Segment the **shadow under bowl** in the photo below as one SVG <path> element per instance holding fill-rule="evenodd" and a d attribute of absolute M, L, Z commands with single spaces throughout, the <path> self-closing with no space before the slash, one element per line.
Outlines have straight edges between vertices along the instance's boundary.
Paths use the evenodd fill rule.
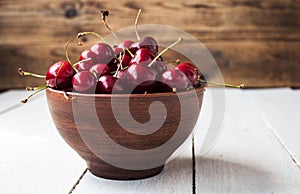
<path fill-rule="evenodd" d="M 175 93 L 132 94 L 89 94 L 67 93 L 68 97 L 73 99 L 70 101 L 66 100 L 66 92 L 56 90 L 49 88 L 46 90 L 48 106 L 55 125 L 60 134 L 63 138 L 86 162 L 91 173 L 99 177 L 117 180 L 130 180 L 146 178 L 153 176 L 161 172 L 166 161 L 175 151 L 189 136 L 192 132 L 198 118 L 201 109 L 204 91 L 204 87 L 200 87 L 193 90 Z M 140 134 L 134 133 L 128 129 L 138 130 L 137 126 L 141 126 L 141 131 L 145 131 L 157 124 L 160 127 L 152 133 L 148 134 Z M 157 102 L 164 104 L 164 109 L 157 109 L 151 110 L 151 104 Z M 134 124 L 129 118 L 130 115 L 139 125 Z"/>

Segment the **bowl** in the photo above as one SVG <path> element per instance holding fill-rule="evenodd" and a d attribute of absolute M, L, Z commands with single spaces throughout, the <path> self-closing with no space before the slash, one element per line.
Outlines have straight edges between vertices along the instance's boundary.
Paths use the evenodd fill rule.
<path fill-rule="evenodd" d="M 48 106 L 54 123 L 60 134 L 66 142 L 70 146 L 86 161 L 89 171 L 96 176 L 108 179 L 121 180 L 130 180 L 146 178 L 156 175 L 162 171 L 165 163 L 170 157 L 187 139 L 191 134 L 198 118 L 201 108 L 204 91 L 204 87 L 200 87 L 193 90 L 174 93 L 132 94 L 82 94 L 69 92 L 69 93 L 49 88 L 46 91 Z M 132 117 L 134 121 L 130 120 L 128 116 Z M 152 128 L 156 125 L 156 129 Z"/>

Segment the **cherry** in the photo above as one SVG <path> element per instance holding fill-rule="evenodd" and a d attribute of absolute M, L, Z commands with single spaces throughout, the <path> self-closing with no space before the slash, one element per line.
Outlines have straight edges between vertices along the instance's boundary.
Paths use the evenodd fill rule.
<path fill-rule="evenodd" d="M 118 78 L 122 78 L 124 73 L 125 73 L 126 70 L 125 69 L 121 69 L 117 72 L 116 77 Z"/>
<path fill-rule="evenodd" d="M 120 68 L 121 69 L 127 68 L 128 67 L 131 60 L 131 57 L 128 55 L 124 55 L 124 57 L 121 56 L 117 59 L 119 60 L 114 61 L 114 63 L 110 65 L 109 63 L 110 72 L 114 72 L 117 71 L 118 68 L 120 66 Z M 122 65 L 121 66 L 119 65 L 121 64 L 121 60 L 122 61 Z"/>
<path fill-rule="evenodd" d="M 111 94 L 112 92 L 117 93 L 124 93 L 124 87 L 119 84 L 121 83 L 116 81 L 119 79 L 110 75 L 102 75 L 98 80 L 96 89 L 96 93 L 98 93 Z"/>
<path fill-rule="evenodd" d="M 108 65 L 106 64 L 100 63 L 95 65 L 94 65 L 88 70 L 92 73 L 95 73 L 98 78 L 103 75 L 110 75 L 110 69 Z"/>
<path fill-rule="evenodd" d="M 118 44 L 115 48 L 114 51 L 116 55 L 120 54 L 123 50 L 124 48 L 128 48 L 129 49 L 134 42 L 130 40 L 124 40 L 122 44 Z M 127 50 L 126 52 L 128 52 Z"/>
<path fill-rule="evenodd" d="M 78 71 L 84 71 L 88 70 L 94 65 L 93 62 L 89 61 L 82 61 L 84 62 L 80 62 L 77 64 L 75 66 Z"/>
<path fill-rule="evenodd" d="M 154 61 L 154 63 L 150 66 L 158 72 L 158 75 L 160 75 L 164 73 L 166 70 L 167 72 L 167 66 L 166 62 L 162 61 Z M 150 62 L 149 61 L 145 61 L 140 63 L 139 64 L 139 65 L 148 66 L 149 66 Z"/>
<path fill-rule="evenodd" d="M 76 92 L 85 93 L 91 93 L 95 91 L 95 87 L 96 87 L 97 80 L 94 74 L 89 71 L 82 71 L 75 74 L 72 80 L 73 88 Z"/>
<path fill-rule="evenodd" d="M 155 57 L 155 56 L 152 51 L 146 48 L 140 48 L 142 49 L 138 49 L 135 54 L 134 58 L 130 61 L 129 65 L 130 65 L 142 62 L 152 61 Z"/>
<path fill-rule="evenodd" d="M 183 72 L 187 77 L 193 86 L 195 86 L 199 85 L 199 80 L 200 72 L 198 68 L 194 65 L 188 62 L 182 62 L 184 63 L 180 63 L 175 69 L 177 69 Z"/>
<path fill-rule="evenodd" d="M 187 77 L 184 73 L 177 69 L 172 69 L 163 73 L 162 76 L 161 81 L 163 84 L 168 86 L 168 88 L 163 88 L 167 91 L 168 91 L 172 90 L 173 92 L 180 91 L 187 89 L 188 85 L 189 85 L 189 81 Z"/>
<path fill-rule="evenodd" d="M 129 88 L 129 89 L 133 90 L 133 93 L 143 93 L 147 92 L 150 93 L 155 92 L 157 91 L 157 87 L 158 73 L 156 70 L 151 67 L 149 67 L 146 65 L 137 64 L 133 64 L 124 72 L 122 78 Z"/>
<path fill-rule="evenodd" d="M 122 68 L 124 68 L 128 66 L 129 66 L 130 63 L 132 59 L 131 56 L 130 56 L 126 54 L 123 56 L 121 56 L 117 59 L 120 61 L 122 61 Z"/>
<path fill-rule="evenodd" d="M 88 50 L 84 50 L 80 55 L 79 60 L 81 61 L 85 59 L 90 58 L 92 59 L 93 53 L 89 50 L 91 49 L 86 49 Z"/>
<path fill-rule="evenodd" d="M 72 79 L 76 72 L 70 63 L 66 61 L 59 61 L 52 65 L 48 70 L 46 74 L 46 80 L 47 86 L 48 86 L 55 89 L 61 89 L 65 88 L 72 87 Z"/>
<path fill-rule="evenodd" d="M 134 49 L 147 48 L 152 51 L 153 54 L 156 55 L 158 54 L 158 44 L 154 38 L 149 36 L 147 36 L 143 38 L 139 41 L 133 44 L 132 44 L 130 48 L 134 50 Z"/>
<path fill-rule="evenodd" d="M 91 61 L 95 64 L 100 63 L 104 63 L 106 64 L 110 62 L 115 56 L 114 52 L 111 47 L 107 44 L 103 43 L 98 43 L 94 45 L 89 49 L 82 52 L 79 59 L 82 60 L 89 58 L 91 58 Z"/>
<path fill-rule="evenodd" d="M 156 71 L 157 69 L 157 71 L 160 75 L 164 73 L 166 70 L 167 72 L 167 63 L 163 61 L 155 61 L 152 65 L 152 66 Z"/>

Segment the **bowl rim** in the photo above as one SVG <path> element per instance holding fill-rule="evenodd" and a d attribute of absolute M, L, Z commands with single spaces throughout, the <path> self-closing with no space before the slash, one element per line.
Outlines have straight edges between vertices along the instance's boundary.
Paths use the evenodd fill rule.
<path fill-rule="evenodd" d="M 195 91 L 196 93 L 203 92 L 205 91 L 205 87 L 207 86 L 204 85 L 190 90 L 177 92 L 173 92 L 155 93 L 135 94 L 89 94 L 73 92 L 66 92 L 64 91 L 51 88 L 48 87 L 46 90 L 50 92 L 59 94 L 64 95 L 72 96 L 77 97 L 111 97 L 132 97 L 136 98 L 155 97 L 165 97 L 179 95 L 187 95 L 194 92 Z"/>

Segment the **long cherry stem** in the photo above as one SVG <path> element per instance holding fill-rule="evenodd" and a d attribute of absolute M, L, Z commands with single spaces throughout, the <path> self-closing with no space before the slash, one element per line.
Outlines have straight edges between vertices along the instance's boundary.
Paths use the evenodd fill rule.
<path fill-rule="evenodd" d="M 134 27 L 135 25 L 135 32 L 138 42 L 140 39 L 140 37 L 138 33 L 137 28 L 138 20 L 140 16 L 142 10 L 140 8 L 139 10 L 136 17 Z"/>
<path fill-rule="evenodd" d="M 220 86 L 222 86 L 234 88 L 244 89 L 246 87 L 244 86 L 246 85 L 242 84 L 238 86 L 237 85 L 225 84 L 213 82 L 211 82 L 201 79 L 198 80 L 202 83 L 204 83 Z"/>
<path fill-rule="evenodd" d="M 183 37 L 180 37 L 179 39 L 167 47 L 163 50 L 149 63 L 148 67 L 151 67 L 159 57 L 163 54 L 169 49 L 177 44 L 183 40 Z"/>
<path fill-rule="evenodd" d="M 68 52 L 68 48 L 71 42 L 72 42 L 76 39 L 72 39 L 68 41 L 67 42 L 65 46 L 65 53 L 67 61 L 69 62 L 76 73 L 78 73 L 79 72 L 75 66 L 73 65 L 72 64 L 72 63 L 69 57 Z"/>
<path fill-rule="evenodd" d="M 38 89 L 33 93 L 23 100 L 20 101 L 23 103 L 29 102 L 28 101 L 31 97 L 44 90 L 49 87 L 47 86 L 43 86 L 45 87 L 40 86 L 42 87 L 38 87 L 40 88 Z M 36 88 L 38 88 L 37 86 Z"/>
<path fill-rule="evenodd" d="M 34 91 L 45 88 L 45 87 L 49 87 L 47 86 L 37 86 L 35 87 L 26 87 L 25 89 L 28 91 Z"/>
<path fill-rule="evenodd" d="M 38 78 L 46 78 L 46 76 L 45 75 L 41 75 L 29 72 L 24 71 L 20 68 L 19 67 L 18 71 L 20 75 L 28 76 L 32 76 Z"/>
<path fill-rule="evenodd" d="M 80 63 L 88 61 L 92 60 L 90 59 L 92 58 L 87 58 L 85 59 L 84 59 L 75 63 L 76 64 L 73 64 L 74 67 Z"/>
<path fill-rule="evenodd" d="M 77 39 L 78 39 L 86 35 L 93 35 L 97 37 L 101 40 L 104 40 L 104 38 L 99 34 L 95 32 L 81 32 L 77 34 Z"/>
<path fill-rule="evenodd" d="M 109 26 L 106 22 L 106 18 L 109 14 L 109 11 L 105 10 L 103 10 L 102 12 L 101 10 L 102 16 L 102 22 L 105 26 L 111 33 L 117 41 L 119 41 L 120 44 L 122 42 L 118 37 Z M 122 44 L 121 44 L 123 48 L 123 50 L 125 49 L 130 55 L 132 59 L 134 57 L 133 53 L 127 48 Z"/>
<path fill-rule="evenodd" d="M 105 26 L 111 33 L 115 38 L 116 39 L 119 41 L 120 41 L 118 37 L 117 36 L 109 26 L 106 22 L 106 18 L 109 14 L 109 11 L 105 10 L 103 10 L 102 12 L 101 10 L 102 16 L 101 22 L 102 20 L 102 22 Z"/>

